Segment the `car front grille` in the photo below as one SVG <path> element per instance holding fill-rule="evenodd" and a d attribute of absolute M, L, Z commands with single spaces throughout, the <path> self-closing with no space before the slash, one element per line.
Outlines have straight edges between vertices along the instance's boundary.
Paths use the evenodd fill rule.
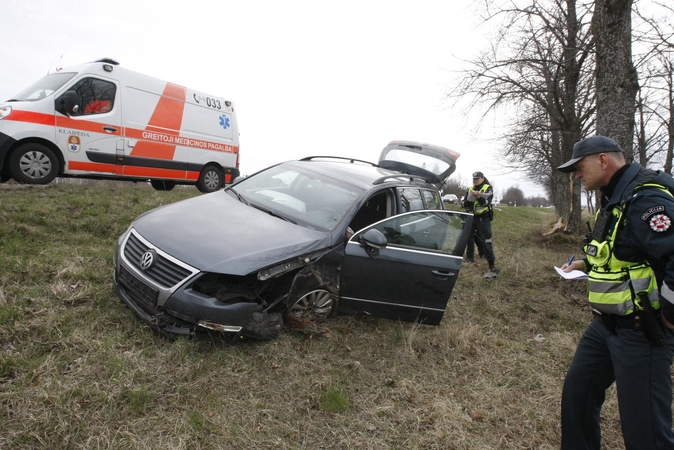
<path fill-rule="evenodd" d="M 145 270 L 141 270 L 140 263 L 141 259 L 144 253 L 152 248 L 146 244 L 135 234 L 131 233 L 125 245 L 123 252 L 127 260 L 133 267 L 160 286 L 167 288 L 171 288 L 181 282 L 189 276 L 193 274 L 189 269 L 185 268 L 158 253 L 156 262 L 149 268 Z"/>

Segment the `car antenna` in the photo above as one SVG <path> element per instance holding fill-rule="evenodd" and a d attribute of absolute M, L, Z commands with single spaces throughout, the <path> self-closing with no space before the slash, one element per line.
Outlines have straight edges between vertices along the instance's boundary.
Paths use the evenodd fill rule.
<path fill-rule="evenodd" d="M 62 68 L 57 66 L 61 63 L 63 56 L 63 55 L 67 49 L 68 46 L 72 37 L 72 33 L 68 38 L 68 40 L 65 45 L 64 50 L 61 54 L 58 60 L 58 62 L 55 68 L 55 69 L 57 72 L 61 70 Z M 54 64 L 52 64 L 49 68 L 47 72 L 48 75 L 51 69 Z"/>

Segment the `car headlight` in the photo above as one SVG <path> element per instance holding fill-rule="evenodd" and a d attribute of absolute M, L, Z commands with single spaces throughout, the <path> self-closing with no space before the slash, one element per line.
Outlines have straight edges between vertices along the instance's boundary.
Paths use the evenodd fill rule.
<path fill-rule="evenodd" d="M 10 115 L 12 111 L 12 107 L 8 105 L 6 106 L 0 106 L 0 119 L 2 119 Z"/>

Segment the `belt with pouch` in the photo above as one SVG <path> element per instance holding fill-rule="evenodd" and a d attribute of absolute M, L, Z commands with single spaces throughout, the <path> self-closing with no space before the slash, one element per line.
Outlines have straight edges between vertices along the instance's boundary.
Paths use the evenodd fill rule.
<path fill-rule="evenodd" d="M 605 314 L 593 309 L 592 312 L 596 319 L 602 321 L 609 331 L 614 332 L 616 328 L 642 329 L 641 316 L 642 311 L 636 311 L 627 315 Z M 656 311 L 659 317 L 659 310 Z"/>

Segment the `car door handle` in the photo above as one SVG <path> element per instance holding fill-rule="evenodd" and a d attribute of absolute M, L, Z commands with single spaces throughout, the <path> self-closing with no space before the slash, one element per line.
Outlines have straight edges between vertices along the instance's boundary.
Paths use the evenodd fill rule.
<path fill-rule="evenodd" d="M 111 133 L 117 132 L 118 130 L 118 129 L 111 126 L 104 126 L 103 129 L 105 131 Z"/>
<path fill-rule="evenodd" d="M 444 280 L 445 279 L 449 277 L 452 277 L 456 275 L 456 273 L 447 271 L 435 270 L 433 270 L 432 273 L 436 276 Z"/>

